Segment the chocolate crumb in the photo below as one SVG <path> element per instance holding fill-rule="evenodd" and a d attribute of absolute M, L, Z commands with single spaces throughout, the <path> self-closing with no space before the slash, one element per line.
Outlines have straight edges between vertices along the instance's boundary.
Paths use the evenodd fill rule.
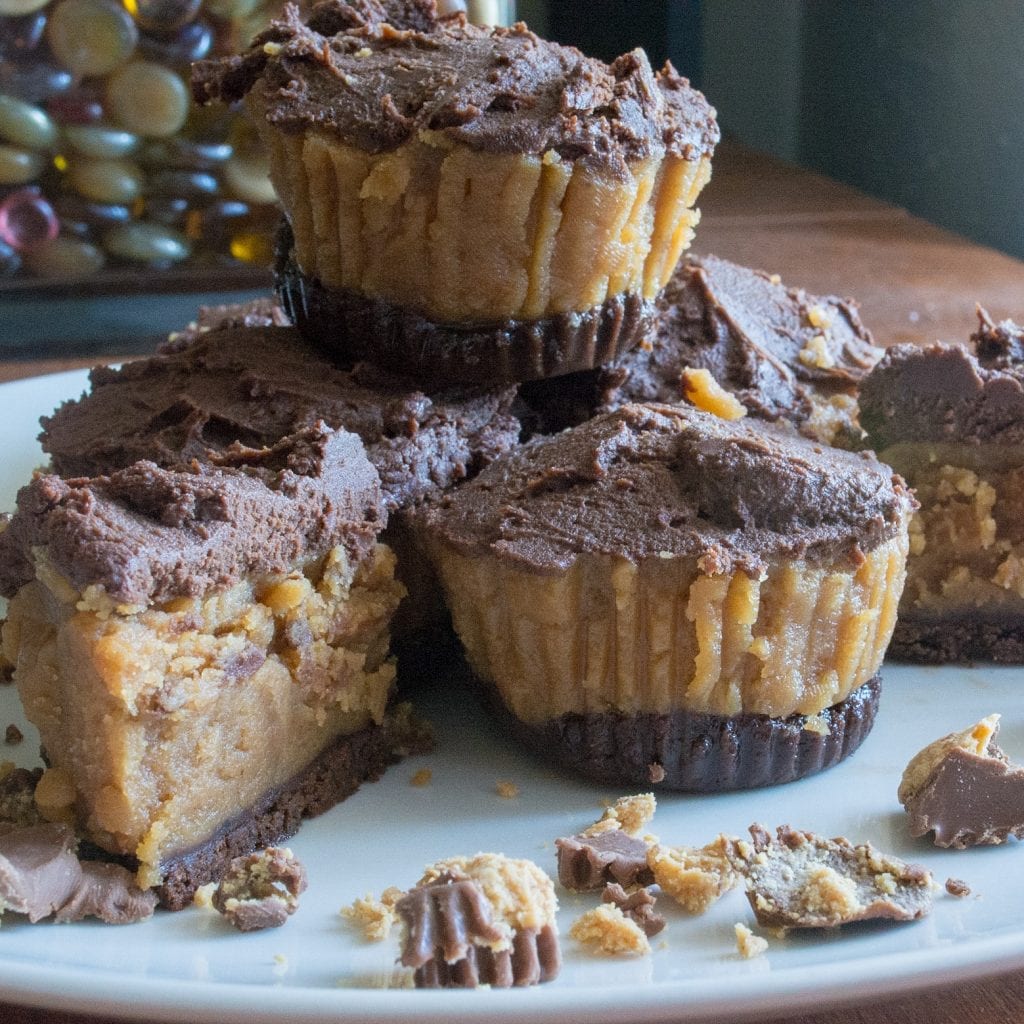
<path fill-rule="evenodd" d="M 14 768 L 0 778 L 0 834 L 19 828 L 25 828 L 41 824 L 43 820 L 35 801 L 34 796 L 36 786 L 43 773 L 43 768 L 32 769 Z"/>
<path fill-rule="evenodd" d="M 634 921 L 644 932 L 648 939 L 659 933 L 666 927 L 666 919 L 655 911 L 656 897 L 649 888 L 642 888 L 628 894 L 620 884 L 608 882 L 602 894 L 602 902 L 611 903 L 618 907 L 626 917 Z"/>
<path fill-rule="evenodd" d="M 288 848 L 269 847 L 261 851 L 233 859 L 212 897 L 213 906 L 235 927 L 241 931 L 252 931 L 281 926 L 298 907 L 298 898 L 307 886 L 305 869 Z"/>
<path fill-rule="evenodd" d="M 5 733 L 5 743 L 8 745 L 16 745 L 22 742 L 24 735 L 15 723 L 11 723 L 7 725 Z"/>
<path fill-rule="evenodd" d="M 972 889 L 962 880 L 957 878 L 949 877 L 945 883 L 945 890 L 950 895 L 959 898 L 964 898 L 971 895 Z"/>

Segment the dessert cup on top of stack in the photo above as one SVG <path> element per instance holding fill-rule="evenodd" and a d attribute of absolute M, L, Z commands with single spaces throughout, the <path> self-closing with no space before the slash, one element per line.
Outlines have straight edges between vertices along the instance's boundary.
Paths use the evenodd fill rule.
<path fill-rule="evenodd" d="M 691 237 L 698 216 L 693 205 L 707 179 L 718 132 L 711 107 L 669 64 L 655 75 L 643 51 L 632 51 L 609 65 L 535 36 L 522 25 L 487 30 L 468 25 L 460 14 L 440 19 L 429 2 L 353 6 L 330 0 L 315 7 L 305 23 L 292 5 L 239 58 L 198 63 L 193 71 L 193 91 L 199 101 L 244 99 L 271 155 L 271 174 L 289 222 L 277 269 L 281 299 L 302 332 L 347 359 L 365 359 L 408 374 L 420 383 L 505 383 L 555 376 L 608 363 L 637 344 L 652 323 L 654 304 Z"/>
<path fill-rule="evenodd" d="M 418 514 L 471 667 L 517 734 L 550 758 L 603 782 L 707 792 L 782 783 L 828 767 L 855 750 L 873 722 L 879 691 L 878 673 L 894 624 L 905 568 L 912 500 L 899 478 L 869 455 L 829 449 L 768 424 L 746 419 L 728 421 L 685 405 L 633 404 L 502 456 L 474 480 Z"/>

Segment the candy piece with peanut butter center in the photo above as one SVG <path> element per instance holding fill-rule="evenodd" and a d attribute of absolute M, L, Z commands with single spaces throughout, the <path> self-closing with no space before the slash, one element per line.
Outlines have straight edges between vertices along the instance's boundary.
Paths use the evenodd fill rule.
<path fill-rule="evenodd" d="M 732 847 L 733 866 L 744 876 L 747 895 L 760 926 L 786 929 L 832 927 L 873 919 L 908 921 L 927 915 L 931 910 L 935 885 L 929 870 L 877 851 L 868 843 L 855 845 L 843 837 L 829 839 L 781 825 L 774 840 L 762 826 L 755 824 L 750 827 L 751 842 L 737 840 Z"/>
<path fill-rule="evenodd" d="M 967 729 L 938 739 L 921 750 L 908 764 L 899 786 L 898 797 L 910 816 L 911 835 L 921 836 L 933 831 L 935 846 L 960 848 L 1003 843 L 1011 836 L 1024 838 L 1024 766 L 1012 762 L 996 742 L 1000 716 L 992 713 Z"/>

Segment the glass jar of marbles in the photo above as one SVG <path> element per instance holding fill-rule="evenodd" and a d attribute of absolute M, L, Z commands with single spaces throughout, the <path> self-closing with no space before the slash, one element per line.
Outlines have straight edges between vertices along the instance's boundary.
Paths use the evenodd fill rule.
<path fill-rule="evenodd" d="M 199 108 L 192 103 L 187 83 L 191 61 L 239 51 L 281 6 L 282 0 L 0 0 L 0 279 L 77 280 L 111 272 L 245 266 L 264 269 L 270 264 L 273 233 L 278 217 L 263 150 L 245 118 L 217 107 Z M 470 19 L 502 24 L 512 19 L 515 5 L 506 0 L 438 0 L 441 10 L 468 9 Z M 203 287 L 209 279 L 199 272 L 195 286 Z"/>

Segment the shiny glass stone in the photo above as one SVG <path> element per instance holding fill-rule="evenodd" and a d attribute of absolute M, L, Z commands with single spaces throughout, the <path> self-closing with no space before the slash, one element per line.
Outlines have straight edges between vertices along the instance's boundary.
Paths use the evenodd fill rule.
<path fill-rule="evenodd" d="M 153 32 L 164 33 L 171 32 L 192 21 L 198 15 L 203 0 L 124 0 L 124 5 L 142 28 Z"/>
<path fill-rule="evenodd" d="M 7 17 L 18 17 L 25 16 L 40 10 L 45 7 L 48 0 L 0 0 L 0 15 Z"/>
<path fill-rule="evenodd" d="M 130 203 L 142 193 L 144 178 L 142 171 L 136 164 L 125 160 L 100 160 L 80 158 L 69 163 L 66 176 L 69 186 L 81 196 L 102 204 L 121 204 Z"/>
<path fill-rule="evenodd" d="M 103 246 L 109 254 L 128 261 L 153 264 L 179 262 L 190 256 L 191 248 L 186 238 L 180 233 L 162 225 L 143 222 L 134 222 L 113 228 L 104 233 Z"/>
<path fill-rule="evenodd" d="M 187 67 L 191 62 L 205 58 L 210 53 L 214 39 L 214 33 L 209 24 L 201 20 L 197 20 L 186 25 L 173 35 L 153 35 L 141 33 L 139 43 L 139 51 L 147 57 L 166 64 Z"/>
<path fill-rule="evenodd" d="M 8 195 L 0 204 L 0 240 L 20 252 L 26 252 L 55 237 L 59 229 L 57 217 L 50 203 L 35 189 L 24 189 Z"/>
<path fill-rule="evenodd" d="M 0 94 L 0 139 L 12 145 L 32 150 L 50 150 L 57 140 L 57 128 L 51 118 L 41 108 L 9 96 Z"/>
<path fill-rule="evenodd" d="M 68 279 L 89 276 L 99 271 L 105 264 L 104 254 L 97 246 L 84 240 L 63 236 L 59 236 L 28 252 L 25 257 L 25 264 L 31 272 L 39 277 L 55 279 Z"/>
<path fill-rule="evenodd" d="M 63 131 L 64 141 L 71 150 L 82 155 L 102 159 L 116 159 L 130 154 L 137 148 L 139 141 L 138 136 L 122 130 L 101 125 L 87 125 L 83 126 L 66 126 Z"/>
<path fill-rule="evenodd" d="M 147 192 L 155 196 L 179 196 L 191 199 L 214 197 L 220 192 L 220 185 L 216 177 L 206 172 L 192 171 L 165 170 L 156 172 L 150 176 Z"/>
<path fill-rule="evenodd" d="M 17 18 L 0 18 L 0 60 L 17 59 L 24 60 L 37 47 L 43 36 L 47 20 L 45 12 L 40 11 Z"/>
<path fill-rule="evenodd" d="M 0 278 L 6 278 L 13 277 L 20 270 L 22 261 L 20 256 L 13 248 L 0 241 Z"/>
<path fill-rule="evenodd" d="M 70 89 L 73 83 L 73 75 L 67 70 L 44 61 L 33 61 L 22 64 L 13 62 L 0 63 L 0 92 L 28 103 L 39 103 L 47 100 Z"/>
<path fill-rule="evenodd" d="M 106 97 L 107 110 L 112 120 L 126 130 L 147 137 L 159 137 L 172 135 L 182 127 L 188 113 L 190 96 L 182 78 L 172 71 L 151 61 L 139 60 L 125 66 L 108 79 Z"/>
<path fill-rule="evenodd" d="M 172 138 L 149 143 L 140 155 L 140 160 L 144 165 L 187 170 L 210 170 L 225 162 L 232 154 L 231 145 L 224 143 L 194 141 L 178 136 Z"/>
<path fill-rule="evenodd" d="M 47 161 L 45 155 L 37 152 L 29 151 L 5 145 L 0 145 L 0 185 L 16 185 L 29 183 L 34 180 L 42 173 Z"/>
<path fill-rule="evenodd" d="M 138 30 L 133 20 L 123 7 L 110 0 L 60 0 L 50 16 L 47 32 L 47 39 L 54 56 L 66 67 L 77 75 L 86 76 L 105 75 L 124 63 L 134 51 L 138 38 Z"/>
<path fill-rule="evenodd" d="M 180 227 L 189 209 L 189 202 L 186 198 L 174 197 L 146 197 L 144 214 L 147 220 L 169 227 Z"/>
<path fill-rule="evenodd" d="M 58 122 L 63 125 L 82 125 L 93 124 L 103 118 L 103 107 L 99 97 L 90 90 L 79 88 L 58 96 L 51 97 L 46 103 L 47 112 Z"/>
<path fill-rule="evenodd" d="M 89 226 L 106 226 L 128 222 L 131 218 L 131 210 L 128 205 L 117 203 L 103 203 L 93 202 L 76 195 L 61 192 L 53 197 L 52 203 L 59 217 L 72 222 L 83 223 Z"/>

